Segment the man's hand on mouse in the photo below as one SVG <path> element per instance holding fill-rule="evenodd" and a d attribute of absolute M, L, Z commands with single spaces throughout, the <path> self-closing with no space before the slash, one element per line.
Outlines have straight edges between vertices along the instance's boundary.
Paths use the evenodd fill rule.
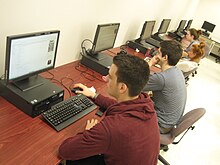
<path fill-rule="evenodd" d="M 86 86 L 80 83 L 78 83 L 74 85 L 74 89 L 76 87 L 78 87 L 82 89 L 82 91 L 78 90 L 76 92 L 78 95 L 80 93 L 88 97 L 93 98 L 94 98 L 96 94 L 94 90 L 92 90 Z"/>

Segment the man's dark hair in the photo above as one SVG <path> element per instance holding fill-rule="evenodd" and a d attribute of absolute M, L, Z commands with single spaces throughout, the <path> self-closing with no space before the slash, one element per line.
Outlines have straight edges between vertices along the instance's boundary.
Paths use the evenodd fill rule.
<path fill-rule="evenodd" d="M 142 59 L 138 57 L 132 55 L 126 54 L 128 55 L 123 54 L 119 54 L 113 58 L 113 65 L 114 63 L 117 67 L 117 71 L 116 74 L 117 78 L 117 82 L 121 82 L 126 84 L 127 85 L 129 90 L 129 94 L 131 97 L 139 95 L 142 90 L 148 81 L 150 72 L 148 63 Z"/>
<path fill-rule="evenodd" d="M 172 66 L 175 66 L 178 62 L 182 56 L 183 50 L 181 45 L 177 41 L 171 40 L 164 40 L 166 41 L 162 41 L 160 44 L 161 49 L 160 50 L 162 54 L 162 56 L 163 58 L 166 54 L 168 57 L 168 64 Z"/>

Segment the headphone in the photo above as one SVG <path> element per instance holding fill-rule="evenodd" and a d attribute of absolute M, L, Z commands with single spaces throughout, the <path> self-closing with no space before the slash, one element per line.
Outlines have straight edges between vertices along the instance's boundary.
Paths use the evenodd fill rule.
<path fill-rule="evenodd" d="M 117 55 L 122 55 L 120 54 L 126 55 L 127 54 L 126 47 L 127 49 L 127 45 L 121 45 L 120 48 L 120 52 L 117 53 Z"/>

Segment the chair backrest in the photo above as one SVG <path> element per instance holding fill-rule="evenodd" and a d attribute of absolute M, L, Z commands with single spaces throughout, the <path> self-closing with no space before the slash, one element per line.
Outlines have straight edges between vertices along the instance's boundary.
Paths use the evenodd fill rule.
<path fill-rule="evenodd" d="M 184 76 L 184 78 L 187 78 L 188 77 L 198 69 L 198 67 L 195 67 L 195 68 L 187 72 L 183 72 L 182 70 L 182 72 Z"/>
<path fill-rule="evenodd" d="M 170 133 L 166 134 L 161 134 L 160 137 L 160 144 L 167 145 L 173 143 L 174 139 L 189 128 L 205 114 L 206 110 L 203 108 L 196 108 L 186 113 L 181 119 L 178 125 L 172 129 Z"/>

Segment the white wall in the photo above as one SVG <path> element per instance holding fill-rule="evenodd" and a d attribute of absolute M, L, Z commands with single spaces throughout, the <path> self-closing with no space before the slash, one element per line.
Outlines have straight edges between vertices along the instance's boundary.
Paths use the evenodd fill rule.
<path fill-rule="evenodd" d="M 61 31 L 61 33 L 57 57 L 56 66 L 71 62 L 80 58 L 79 54 L 81 41 L 87 38 L 93 40 L 93 39 L 97 24 L 120 22 L 121 23 L 115 45 L 116 46 L 123 44 L 128 40 L 137 38 L 140 34 L 144 21 L 149 20 L 157 20 L 154 32 L 158 30 L 159 25 L 163 18 L 171 18 L 170 29 L 175 29 L 181 19 L 192 19 L 197 12 L 195 10 L 199 4 L 199 0 L 153 0 L 92 0 L 36 0 L 21 0 L 17 1 L 11 0 L 0 0 L 0 77 L 4 72 L 5 48 L 6 36 L 10 35 L 34 32 L 52 30 L 57 29 Z M 205 0 L 201 2 L 205 5 Z M 215 23 L 216 20 L 212 22 Z"/>
<path fill-rule="evenodd" d="M 200 2 L 196 11 L 196 13 L 194 19 L 196 20 L 194 25 L 199 29 L 200 29 L 204 21 L 207 21 L 216 25 L 215 29 L 214 30 L 212 34 L 211 32 L 211 37 L 214 39 L 219 41 L 220 43 L 220 21 L 219 17 L 220 5 L 220 1 L 218 0 L 200 0 Z"/>

